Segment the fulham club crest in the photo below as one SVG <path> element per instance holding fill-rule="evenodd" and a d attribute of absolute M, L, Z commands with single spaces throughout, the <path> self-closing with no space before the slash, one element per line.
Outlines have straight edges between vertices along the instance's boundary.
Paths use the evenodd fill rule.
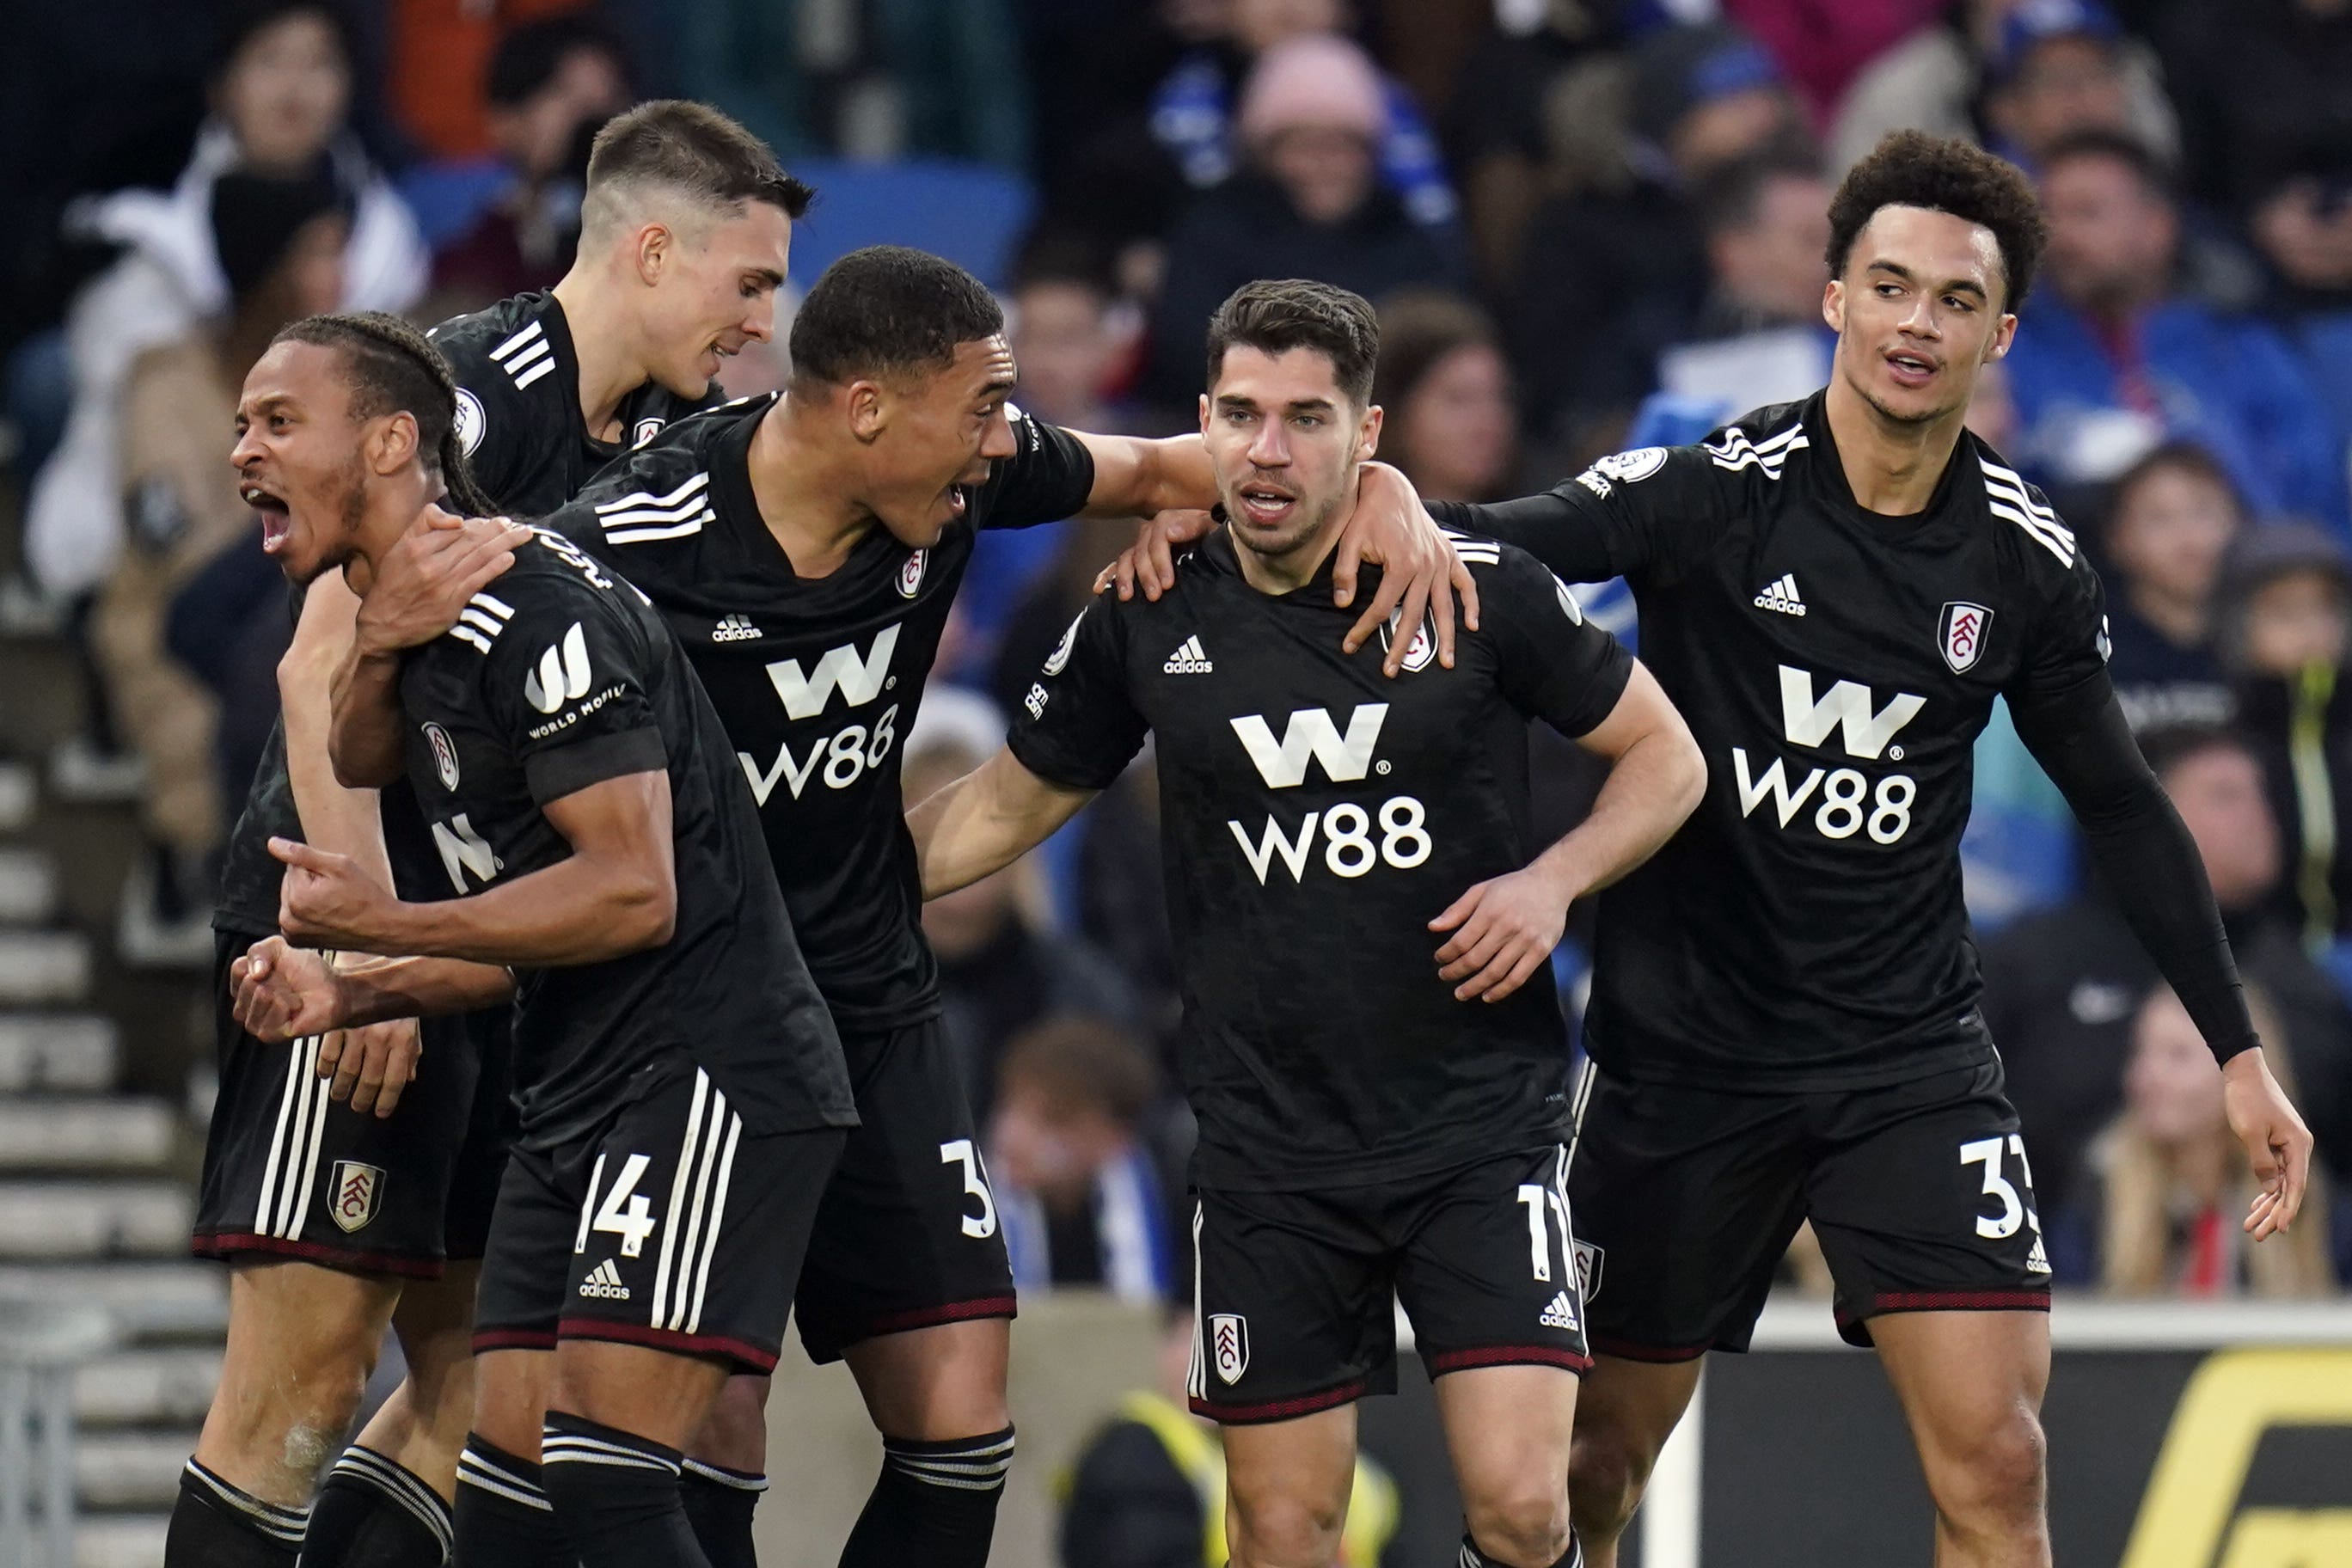
<path fill-rule="evenodd" d="M 1955 674 L 1965 673 L 1979 661 L 1993 611 L 1980 605 L 1965 602 L 1947 602 L 1942 608 L 1938 635 L 1939 649 L 1946 663 Z"/>
<path fill-rule="evenodd" d="M 334 1190 L 331 1216 L 344 1232 L 356 1232 L 371 1222 L 376 1211 L 385 1173 L 383 1168 L 352 1160 L 338 1161 L 333 1168 Z"/>
<path fill-rule="evenodd" d="M 1234 1314 L 1214 1314 L 1208 1319 L 1211 1359 L 1218 1376 L 1227 1385 L 1235 1384 L 1245 1372 L 1249 1356 L 1248 1338 L 1245 1317 Z"/>
<path fill-rule="evenodd" d="M 1427 668 L 1436 655 L 1436 644 L 1431 622 L 1425 616 L 1407 647 L 1401 667 L 1408 672 L 1418 672 Z M 1389 650 L 1401 621 L 1402 611 L 1392 613 L 1380 633 L 1384 654 Z"/>
<path fill-rule="evenodd" d="M 898 579 L 898 590 L 903 597 L 911 600 L 918 593 L 926 569 L 929 552 L 928 549 L 919 549 L 913 552 L 903 565 Z"/>
<path fill-rule="evenodd" d="M 436 722 L 426 722 L 423 728 L 431 751 L 436 774 L 446 789 L 455 792 L 459 781 L 459 766 L 453 742 L 446 731 Z"/>

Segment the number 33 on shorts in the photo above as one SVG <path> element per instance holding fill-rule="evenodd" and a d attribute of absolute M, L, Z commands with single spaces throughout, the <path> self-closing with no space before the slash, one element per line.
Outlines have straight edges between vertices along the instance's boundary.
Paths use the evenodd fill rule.
<path fill-rule="evenodd" d="M 961 1215 L 961 1233 L 973 1239 L 985 1239 L 995 1235 L 998 1228 L 997 1212 L 982 1159 L 971 1139 L 958 1139 L 940 1144 L 940 1163 L 944 1165 L 961 1165 L 966 1204 Z"/>
<path fill-rule="evenodd" d="M 2027 1268 L 2033 1273 L 2049 1273 L 2038 1213 L 2021 1196 L 2017 1186 L 2004 1173 L 2004 1153 L 2014 1160 L 2017 1177 L 2031 1193 L 2032 1178 L 2021 1135 L 2014 1133 L 1964 1142 L 1959 1147 L 1958 1159 L 1962 1166 L 1981 1165 L 1981 1195 L 1999 1204 L 2000 1212 L 1990 1215 L 1979 1211 L 1974 1224 L 1977 1236 L 1987 1240 L 2005 1240 L 2016 1235 L 2021 1226 L 2030 1226 L 2033 1236 Z"/>

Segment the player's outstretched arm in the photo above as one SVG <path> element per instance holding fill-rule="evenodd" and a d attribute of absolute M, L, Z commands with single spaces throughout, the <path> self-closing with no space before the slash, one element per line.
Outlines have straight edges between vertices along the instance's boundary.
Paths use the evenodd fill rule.
<path fill-rule="evenodd" d="M 1477 584 L 1403 473 L 1387 464 L 1368 461 L 1360 468 L 1356 505 L 1342 531 L 1333 557 L 1334 600 L 1342 608 L 1353 604 L 1360 564 L 1382 566 L 1380 588 L 1342 642 L 1351 653 L 1395 615 L 1416 626 L 1426 610 L 1436 630 L 1440 662 L 1451 668 L 1454 658 L 1455 595 L 1460 596 L 1463 626 L 1475 631 L 1479 624 Z M 1218 500 L 1213 472 L 1199 437 L 1188 436 L 1154 441 L 1078 434 L 1096 461 L 1096 478 L 1086 515 L 1142 517 L 1137 542 L 1097 579 L 1097 593 L 1116 583 L 1120 599 L 1130 599 L 1139 585 L 1150 601 L 1174 585 L 1174 555 L 1217 526 L 1208 510 Z M 1391 678 L 1399 672 L 1411 638 L 1394 639 L 1383 669 Z"/>
<path fill-rule="evenodd" d="M 1005 867 L 1050 836 L 1098 792 L 1053 784 L 1030 772 L 1004 747 L 977 769 L 939 790 L 907 813 L 907 823 L 917 850 L 925 900 L 963 888 Z"/>
<path fill-rule="evenodd" d="M 671 803 L 667 772 L 655 769 L 608 778 L 542 805 L 541 811 L 572 848 L 566 859 L 467 898 L 409 904 L 359 874 L 350 859 L 275 838 L 270 851 L 289 867 L 281 889 L 280 928 L 296 942 L 395 955 L 457 958 L 501 966 L 557 967 L 602 962 L 662 944 L 671 936 L 677 912 Z"/>
<path fill-rule="evenodd" d="M 1580 746 L 1610 760 L 1610 772 L 1588 817 L 1520 871 L 1475 885 L 1429 925 L 1433 931 L 1453 933 L 1437 952 L 1441 979 L 1454 983 L 1457 999 L 1499 1001 L 1517 989 L 1548 961 L 1563 931 L 1569 904 L 1621 879 L 1657 851 L 1695 809 L 1706 791 L 1706 763 L 1683 718 L 1645 668 L 1634 662 L 1624 689 L 1603 722 L 1578 739 Z"/>
<path fill-rule="evenodd" d="M 266 1043 L 278 1043 L 396 1017 L 453 1014 L 499 1005 L 514 995 L 513 976 L 503 968 L 441 959 L 368 959 L 339 966 L 325 953 L 292 945 L 281 937 L 269 937 L 231 963 L 232 1007 L 240 1026 Z"/>
<path fill-rule="evenodd" d="M 329 752 L 337 781 L 349 788 L 381 788 L 400 776 L 402 731 L 398 686 L 402 652 L 437 637 L 456 625 L 468 600 L 510 566 L 514 549 L 531 536 L 528 527 L 502 519 L 464 519 L 428 506 L 413 527 L 377 563 L 355 614 L 350 648 L 333 672 Z"/>
<path fill-rule="evenodd" d="M 2140 753 L 2107 679 L 2101 673 L 2054 698 L 2011 692 L 2008 698 L 2019 735 L 2062 792 L 2084 832 L 2093 859 L 2134 931 L 2221 1063 L 2227 1115 L 2262 1187 L 2243 1225 L 2258 1241 L 2288 1227 L 2299 1209 L 2308 1181 L 2313 1137 L 2264 1060 L 2198 847 Z"/>

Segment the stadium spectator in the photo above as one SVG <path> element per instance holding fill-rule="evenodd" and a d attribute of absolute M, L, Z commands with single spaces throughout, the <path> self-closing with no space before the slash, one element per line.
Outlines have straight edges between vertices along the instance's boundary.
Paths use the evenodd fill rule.
<path fill-rule="evenodd" d="M 1235 126 L 1250 168 L 1200 195 L 1169 238 L 1166 279 L 1154 321 L 1146 395 L 1176 429 L 1194 427 L 1205 322 L 1217 305 L 1240 285 L 1260 277 L 1297 277 L 1329 282 L 1373 298 L 1415 284 L 1460 288 L 1467 281 L 1463 255 L 1452 237 L 1412 222 L 1396 195 L 1378 182 L 1377 150 L 1386 114 L 1381 79 L 1362 49 L 1344 39 L 1316 33 L 1278 44 L 1259 56 L 1241 96 Z"/>
<path fill-rule="evenodd" d="M 2102 1191 L 2098 1199 L 2096 1281 L 2110 1293 L 2137 1297 L 2299 1299 L 2331 1294 L 2336 1283 L 2328 1256 L 2329 1208 L 2325 1179 L 2315 1170 L 2299 1226 L 2258 1247 L 2248 1243 L 2239 1219 L 2258 1186 L 2224 1117 L 2221 1081 L 2195 1025 L 2170 989 L 2158 987 L 2136 1011 L 2124 1092 L 2126 1109 L 2094 1152 Z M 2266 1043 L 2274 1071 L 2293 1091 L 2292 1056 Z M 2263 1023 L 2262 999 L 2249 987 L 2249 1002 Z"/>
<path fill-rule="evenodd" d="M 1180 1239 L 1186 1226 L 1175 1205 L 1184 1194 L 1181 1160 L 1163 1161 L 1148 1133 L 1159 1088 L 1150 1053 L 1118 1024 L 1070 1015 L 1045 1019 L 1011 1038 L 998 1065 L 993 1112 L 986 1133 L 990 1176 L 1017 1288 L 1025 1296 L 1074 1287 L 1100 1288 L 1123 1300 L 1157 1303 L 1173 1300 L 1181 1285 Z"/>
<path fill-rule="evenodd" d="M 140 353 L 226 314 L 230 289 L 210 227 L 211 186 L 227 170 L 332 179 L 353 210 L 341 304 L 350 309 L 404 310 L 421 297 L 428 261 L 409 211 L 366 157 L 348 126 L 352 56 L 341 11 L 325 0 L 254 0 L 232 8 L 211 86 L 213 114 L 199 133 L 192 156 L 171 192 L 121 191 L 79 214 L 78 229 L 129 252 L 79 295 L 67 328 L 74 372 L 74 405 L 63 442 L 37 479 L 26 508 L 26 560 L 45 591 L 62 600 L 93 590 L 111 566 L 123 537 L 118 413 L 123 375 Z"/>
<path fill-rule="evenodd" d="M 1719 10 L 1751 34 L 1776 59 L 1815 125 L 1826 124 L 1859 74 L 1875 58 L 1932 22 L 1947 0 L 1724 0 Z"/>
<path fill-rule="evenodd" d="M 939 961 L 948 1028 L 961 1055 L 965 1081 L 977 1121 L 986 1126 L 993 1106 L 998 1067 L 1012 1038 L 1049 1016 L 1079 1015 L 1133 1025 L 1139 1010 L 1132 990 L 1112 963 L 1085 938 L 1046 930 L 1045 874 L 1040 857 L 1029 857 L 970 887 L 925 904 L 922 926 Z M 1002 744 L 1006 728 L 1001 710 L 977 694 L 945 687 L 926 693 L 919 721 L 906 739 L 901 789 L 910 805 L 977 767 Z"/>
<path fill-rule="evenodd" d="M 1922 28 L 1871 61 L 1856 78 L 1837 110 L 1828 140 L 1830 167 L 1850 167 L 1891 130 L 1917 129 L 1939 135 L 1996 140 L 2010 156 L 2025 155 L 2025 140 L 2094 128 L 2125 130 L 2149 147 L 2168 154 L 2179 145 L 2179 130 L 2153 48 L 2119 32 L 2102 8 L 2071 0 L 2019 5 L 2019 0 L 1961 0 L 1938 23 Z M 1989 125 L 1979 120 L 1979 110 L 1997 107 L 2000 124 Z M 2113 79 L 2120 78 L 2122 112 L 2116 115 Z"/>
<path fill-rule="evenodd" d="M 1193 1315 L 1182 1309 L 1171 1312 L 1157 1360 L 1155 1386 L 1131 1391 L 1086 1442 L 1066 1476 L 1057 1554 L 1062 1568 L 1226 1568 L 1228 1561 L 1225 1458 L 1214 1428 L 1189 1413 L 1186 1380 L 1197 1352 Z M 1398 1529 L 1402 1504 L 1396 1484 L 1379 1461 L 1359 1452 L 1336 1568 L 1378 1568 Z"/>
<path fill-rule="evenodd" d="M 2247 521 L 2243 504 L 2230 477 L 2204 449 L 2189 442 L 2170 442 L 2158 447 L 2126 471 L 2115 485 L 2103 539 L 2109 565 L 2107 608 L 2111 642 L 2109 674 L 2135 731 L 2175 724 L 2227 722 L 2235 701 L 2213 643 L 2215 602 L 2224 552 Z"/>
<path fill-rule="evenodd" d="M 583 16 L 562 16 L 524 25 L 501 39 L 488 63 L 487 86 L 488 124 L 495 156 L 483 188 L 488 199 L 447 243 L 436 245 L 433 278 L 438 317 L 472 310 L 499 298 L 551 285 L 569 267 L 578 236 L 589 143 L 601 124 L 632 102 L 629 73 L 614 36 Z"/>
<path fill-rule="evenodd" d="M 2347 614 L 2352 614 L 2352 559 L 2336 539 L 2312 527 L 2289 523 L 2255 528 L 2240 536 L 2225 563 L 2218 644 L 2238 689 L 2238 721 L 2261 758 L 2275 816 L 2286 836 L 2284 900 L 2292 909 L 2306 942 L 2317 947 L 2337 939 L 2352 905 L 2352 839 L 2338 826 L 2352 821 L 2352 693 L 2342 676 L 2347 655 Z"/>
<path fill-rule="evenodd" d="M 2058 486 L 2105 483 L 2168 435 L 2196 438 L 2221 460 L 2258 515 L 2294 510 L 2345 526 L 2343 458 L 2316 389 L 2278 334 L 2258 321 L 2224 313 L 2178 290 L 2180 216 L 2164 171 L 2144 148 L 2125 137 L 2086 131 L 2051 148 L 2042 169 L 2042 190 L 2051 237 L 2046 260 L 2047 289 L 2030 302 L 2006 363 L 2025 433 L 2024 449 L 2013 454 Z"/>
<path fill-rule="evenodd" d="M 226 469 L 224 437 L 231 428 L 244 373 L 287 321 L 332 309 L 341 294 L 349 213 L 334 183 L 316 175 L 292 178 L 230 172 L 211 187 L 210 223 L 232 301 L 228 318 L 142 353 L 127 373 L 121 419 L 127 543 L 98 596 L 89 628 L 115 725 L 144 763 L 142 820 L 147 839 L 121 900 L 121 951 L 129 962 L 206 963 L 212 955 L 210 859 L 226 831 L 224 795 L 215 784 L 213 752 L 218 709 L 210 692 L 164 650 L 165 624 L 173 596 L 227 547 L 254 543 L 254 521 Z M 272 594 L 265 612 L 285 626 L 283 594 Z"/>
<path fill-rule="evenodd" d="M 1748 157 L 1714 174 L 1696 193 L 1709 271 L 1706 298 L 1679 342 L 1661 355 L 1655 380 L 1661 390 L 1674 396 L 1717 401 L 1730 418 L 1755 407 L 1804 397 L 1827 381 L 1834 337 L 1822 319 L 1831 190 L 1811 159 L 1783 153 Z"/>
<path fill-rule="evenodd" d="M 1266 53 L 1296 39 L 1340 37 L 1353 20 L 1348 0 L 1230 0 L 1230 30 L 1213 45 L 1194 50 L 1181 59 L 1151 96 L 1150 132 L 1191 187 L 1206 190 L 1232 176 L 1240 165 L 1236 100 L 1245 96 L 1242 83 Z M 1377 77 L 1380 113 L 1373 132 L 1378 176 L 1414 222 L 1435 228 L 1454 224 L 1459 209 L 1437 143 L 1410 90 L 1384 72 Z"/>
<path fill-rule="evenodd" d="M 2222 5 L 2205 0 L 2171 0 L 2156 29 L 2172 94 L 2180 114 L 2189 188 L 2196 196 L 2233 216 L 2243 216 L 2279 178 L 2314 158 L 2339 155 L 2352 144 L 2352 96 L 2344 87 L 2352 78 L 2352 10 L 2337 0 L 2237 0 Z"/>
<path fill-rule="evenodd" d="M 2033 1162 L 2037 1189 L 2048 1212 L 2064 1210 L 2085 1177 L 2084 1155 L 2099 1131 L 2121 1110 L 2133 1016 L 2158 979 L 2107 890 L 2095 887 L 2074 902 L 2021 920 L 1985 943 L 1986 1024 L 2000 1046 Z M 2352 1013 L 2329 978 L 2305 955 L 2298 928 L 2278 904 L 2283 866 L 2280 826 L 2264 794 L 2263 774 L 2247 741 L 2210 725 L 2150 731 L 2143 739 L 2148 759 L 2198 845 L 2242 974 L 2263 990 L 2271 1008 L 2263 1036 L 2296 1063 L 2305 1091 L 2297 1100 L 2315 1134 L 2322 1159 L 2345 1172 L 2352 1128 Z"/>
<path fill-rule="evenodd" d="M 1381 352 L 1371 396 L 1385 411 L 1380 456 L 1403 470 L 1424 499 L 1492 501 L 1514 492 L 1517 420 L 1508 371 L 1493 322 L 1475 304 L 1457 295 L 1412 289 L 1381 302 Z"/>
<path fill-rule="evenodd" d="M 2300 355 L 2326 401 L 2339 444 L 2352 432 L 2352 138 L 2334 148 L 2315 153 L 2288 169 L 2256 201 L 2248 222 L 2251 237 L 2270 271 L 2268 314 Z"/>
<path fill-rule="evenodd" d="M 1633 408 L 1652 388 L 1658 354 L 1681 338 L 1706 300 L 1710 275 L 1695 193 L 1711 175 L 1739 160 L 1775 146 L 1803 144 L 1800 109 L 1769 56 L 1743 33 L 1724 24 L 1666 28 L 1642 42 L 1632 60 L 1624 170 L 1616 185 L 1567 195 L 1545 204 L 1529 224 L 1507 321 L 1528 431 L 1540 442 L 1570 449 L 1571 468 L 1586 449 L 1610 450 Z"/>

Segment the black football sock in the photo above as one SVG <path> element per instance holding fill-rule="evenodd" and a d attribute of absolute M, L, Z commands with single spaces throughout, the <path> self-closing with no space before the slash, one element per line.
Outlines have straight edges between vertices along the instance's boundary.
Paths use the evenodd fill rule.
<path fill-rule="evenodd" d="M 242 1490 L 191 1458 L 182 1473 L 178 1495 L 168 1524 L 163 1561 L 166 1568 L 292 1568 L 303 1539 L 308 1511 L 268 1503 Z"/>
<path fill-rule="evenodd" d="M 454 1528 L 451 1509 L 423 1479 L 379 1452 L 354 1444 L 340 1458 L 314 1505 L 299 1560 L 301 1568 L 443 1568 L 451 1554 Z"/>
<path fill-rule="evenodd" d="M 1469 1535 L 1465 1532 L 1457 1562 L 1459 1568 L 1514 1568 L 1499 1560 L 1484 1554 Z M 1534 1568 L 1582 1568 L 1583 1557 L 1580 1541 L 1571 1530 L 1568 1549 L 1553 1564 L 1534 1566 Z"/>
<path fill-rule="evenodd" d="M 570 1414 L 551 1412 L 544 1421 L 541 1442 L 543 1483 L 557 1517 L 584 1568 L 710 1568 L 684 1510 L 680 1491 L 681 1453 L 651 1440 Z"/>
<path fill-rule="evenodd" d="M 576 1560 L 555 1519 L 551 1504 L 543 1489 L 541 1466 L 510 1454 L 471 1433 L 458 1463 L 453 1556 L 465 1568 L 571 1568 Z"/>
<path fill-rule="evenodd" d="M 768 1484 L 766 1477 L 729 1468 L 688 1457 L 684 1460 L 681 1490 L 683 1505 L 697 1539 L 713 1568 L 758 1568 L 751 1528 L 754 1510 Z"/>
<path fill-rule="evenodd" d="M 845 1547 L 839 1568 L 897 1568 L 918 1563 L 928 1568 L 984 1568 L 988 1559 L 1004 1476 L 1013 1457 L 1014 1433 L 1011 1426 L 983 1436 L 925 1444 L 886 1437 L 883 1470 Z"/>

